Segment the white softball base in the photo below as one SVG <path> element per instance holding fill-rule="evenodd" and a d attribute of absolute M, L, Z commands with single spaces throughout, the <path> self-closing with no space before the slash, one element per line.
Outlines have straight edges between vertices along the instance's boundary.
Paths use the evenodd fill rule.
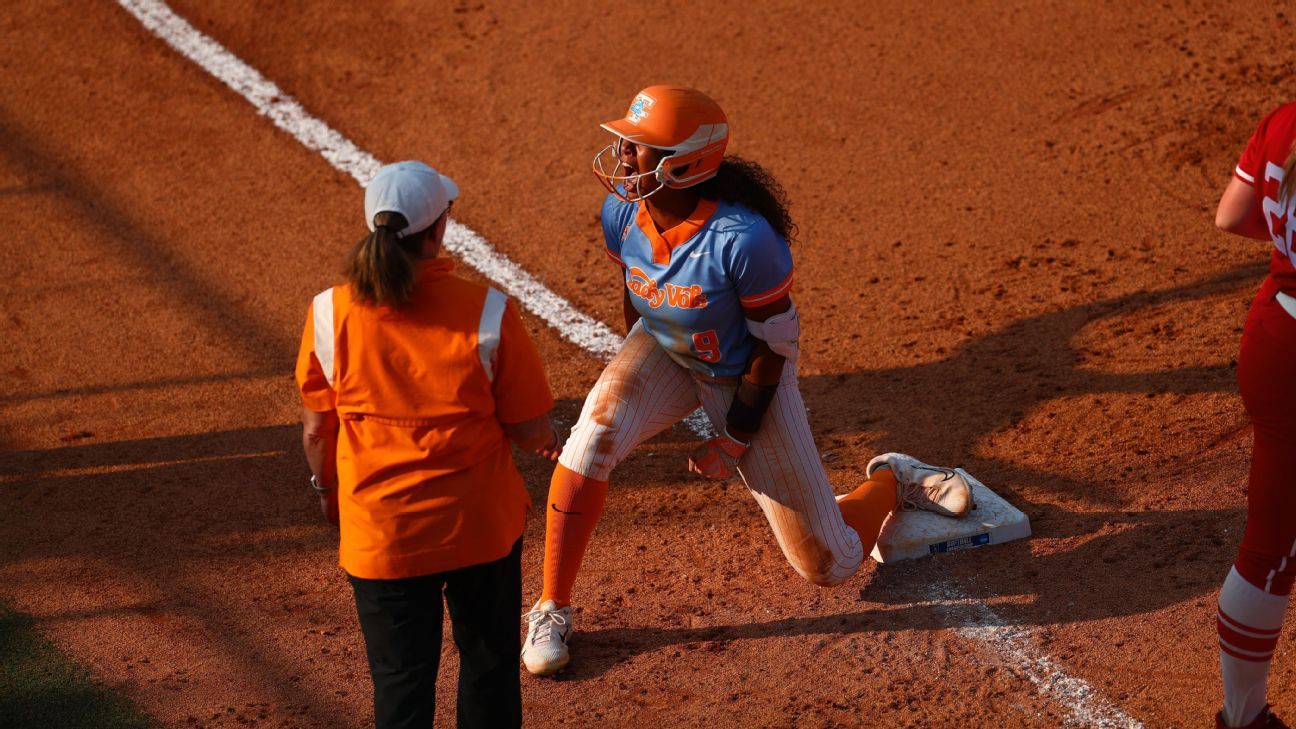
<path fill-rule="evenodd" d="M 1028 537 L 1031 533 L 1029 519 L 1025 514 L 962 469 L 955 469 L 965 477 L 971 486 L 976 507 L 966 517 L 955 519 L 924 511 L 894 511 L 884 523 L 878 541 L 872 552 L 872 558 L 879 563 L 888 563 L 940 553 L 991 545 Z"/>

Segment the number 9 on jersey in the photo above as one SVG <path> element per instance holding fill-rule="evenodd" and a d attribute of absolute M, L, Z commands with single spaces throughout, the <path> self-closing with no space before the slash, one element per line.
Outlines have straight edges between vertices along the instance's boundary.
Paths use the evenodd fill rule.
<path fill-rule="evenodd" d="M 720 361 L 721 357 L 719 338 L 715 329 L 693 334 L 692 339 L 693 345 L 698 354 L 699 359 L 708 363 L 715 363 Z"/>

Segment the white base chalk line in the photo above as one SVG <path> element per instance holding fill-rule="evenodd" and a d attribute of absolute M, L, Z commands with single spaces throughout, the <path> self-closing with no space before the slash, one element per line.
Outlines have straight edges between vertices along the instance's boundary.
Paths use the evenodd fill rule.
<path fill-rule="evenodd" d="M 338 170 L 351 175 L 363 187 L 382 164 L 378 160 L 319 119 L 309 114 L 297 101 L 213 39 L 199 31 L 160 0 L 117 0 L 120 6 L 164 42 L 238 93 L 277 127 L 323 157 Z M 447 227 L 445 248 L 492 281 L 567 340 L 606 361 L 617 351 L 622 340 L 609 326 L 581 312 L 466 226 L 452 220 Z M 1019 671 L 1046 695 L 1069 711 L 1071 724 L 1080 726 L 1138 728 L 1143 725 L 1106 701 L 1084 680 L 1069 676 L 1052 659 L 1033 648 L 1028 628 L 1006 626 L 987 604 L 976 603 L 979 624 L 953 628 L 960 635 L 977 640 L 1016 665 Z M 696 432 L 701 425 L 710 430 L 705 417 L 695 413 L 690 424 Z M 935 599 L 961 599 L 957 594 L 934 595 Z"/>
<path fill-rule="evenodd" d="M 950 618 L 958 635 L 978 641 L 989 646 L 999 655 L 1010 659 L 1014 669 L 1037 687 L 1038 691 L 1071 711 L 1064 725 L 1082 727 L 1101 727 L 1105 729 L 1142 729 L 1142 723 L 1106 700 L 1087 682 L 1071 676 L 1049 656 L 1038 651 L 1031 640 L 1031 632 L 1028 628 L 1007 623 L 985 602 L 963 598 L 956 586 L 949 583 L 936 583 L 929 587 L 930 603 Z M 964 619 L 960 622 L 959 613 L 971 610 L 972 620 Z"/>

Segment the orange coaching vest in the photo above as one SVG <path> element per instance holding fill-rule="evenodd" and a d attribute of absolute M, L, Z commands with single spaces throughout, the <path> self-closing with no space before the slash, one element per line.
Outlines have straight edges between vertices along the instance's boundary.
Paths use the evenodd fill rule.
<path fill-rule="evenodd" d="M 501 292 L 451 276 L 452 261 L 436 259 L 421 262 L 412 302 L 399 309 L 353 304 L 349 286 L 338 286 L 316 295 L 306 321 L 296 375 L 305 406 L 320 413 L 335 410 L 340 421 L 337 451 L 340 530 L 339 564 L 353 577 L 391 579 L 441 572 L 504 558 L 521 534 L 530 502 L 500 422 L 519 423 L 545 414 L 554 404 L 537 354 L 516 312 Z"/>

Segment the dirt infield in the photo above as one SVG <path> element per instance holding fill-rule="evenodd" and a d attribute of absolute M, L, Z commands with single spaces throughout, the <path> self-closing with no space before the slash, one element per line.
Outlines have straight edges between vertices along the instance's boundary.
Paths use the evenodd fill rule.
<path fill-rule="evenodd" d="M 590 159 L 605 139 L 597 128 L 648 82 L 679 81 L 710 91 L 731 115 L 734 152 L 766 164 L 787 187 L 800 228 L 795 295 L 804 324 L 802 388 L 833 485 L 846 491 L 875 452 L 897 449 L 969 470 L 1031 516 L 1032 540 L 862 571 L 842 587 L 823 591 L 795 577 L 744 489 L 695 481 L 683 469 L 694 436 L 678 428 L 641 449 L 619 471 L 577 588 L 575 663 L 559 680 L 523 679 L 527 723 L 534 726 L 1045 726 L 1100 723 L 1075 686 L 1149 727 L 1206 725 L 1219 700 L 1213 601 L 1240 537 L 1250 433 L 1236 390 L 1235 360 L 1245 307 L 1263 275 L 1266 247 L 1214 232 L 1212 209 L 1254 124 L 1293 88 L 1289 16 L 1250 4 L 1187 2 L 1096 8 L 1091 3 L 823 4 L 670 2 L 610 7 L 598 2 L 419 4 L 183 0 L 171 7 L 378 159 L 425 158 L 461 182 L 458 218 L 581 310 L 619 329 L 618 274 L 601 253 Z M 0 355 L 0 598 L 35 617 L 42 633 L 168 726 L 359 727 L 371 723 L 367 669 L 349 590 L 335 562 L 336 535 L 316 515 L 300 450 L 292 364 L 309 296 L 334 282 L 342 252 L 362 233 L 360 188 L 114 4 L 20 1 L 0 17 L 0 209 L 6 221 Z M 529 317 L 568 426 L 601 363 Z M 1281 643 L 1270 688 L 1278 713 L 1296 717 L 1296 664 Z M 527 527 L 525 594 L 538 595 L 543 524 Z M 453 726 L 454 651 L 445 653 L 439 725 Z M 519 455 L 533 497 L 544 499 L 548 467 Z"/>

